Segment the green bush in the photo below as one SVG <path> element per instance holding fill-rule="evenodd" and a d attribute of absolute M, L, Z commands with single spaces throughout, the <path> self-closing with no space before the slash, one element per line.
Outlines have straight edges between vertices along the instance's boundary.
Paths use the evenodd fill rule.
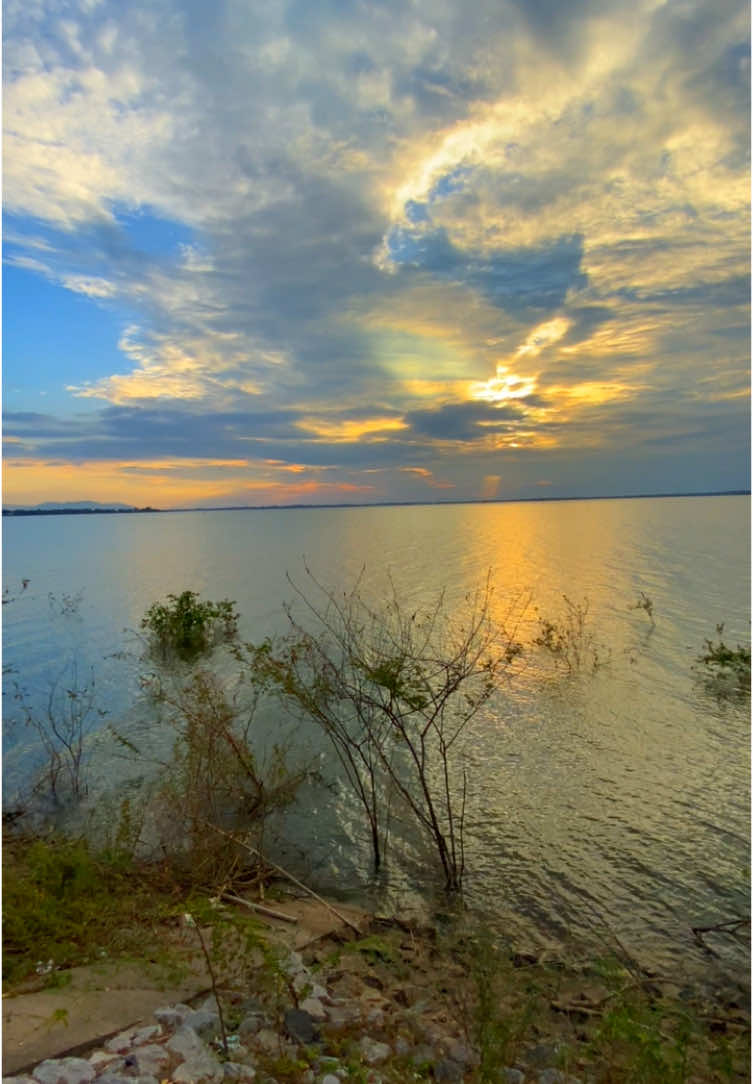
<path fill-rule="evenodd" d="M 227 599 L 217 602 L 201 601 L 197 592 L 186 590 L 179 595 L 168 594 L 166 603 L 155 602 L 150 606 L 141 622 L 141 627 L 149 632 L 151 650 L 165 658 L 174 655 L 185 661 L 190 661 L 207 651 L 217 643 L 234 639 L 237 633 L 238 615 L 233 601 Z"/>
<path fill-rule="evenodd" d="M 742 693 L 750 693 L 751 679 L 751 646 L 737 644 L 735 648 L 730 647 L 721 639 L 724 629 L 723 623 L 716 626 L 716 631 L 720 639 L 715 642 L 708 638 L 705 642 L 705 650 L 695 660 L 699 667 L 704 667 L 702 672 L 705 682 L 721 692 L 732 690 Z"/>

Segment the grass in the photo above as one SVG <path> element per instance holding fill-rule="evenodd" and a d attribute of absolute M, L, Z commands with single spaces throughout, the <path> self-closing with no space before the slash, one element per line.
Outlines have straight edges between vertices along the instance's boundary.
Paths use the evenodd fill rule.
<path fill-rule="evenodd" d="M 138 864 L 125 853 L 116 851 L 95 852 L 85 840 L 65 838 L 57 835 L 31 838 L 6 834 L 3 847 L 3 983 L 13 985 L 32 977 L 47 986 L 65 984 L 65 970 L 76 965 L 118 956 L 144 958 L 163 952 L 164 927 L 176 905 L 175 893 L 161 881 L 156 868 Z"/>

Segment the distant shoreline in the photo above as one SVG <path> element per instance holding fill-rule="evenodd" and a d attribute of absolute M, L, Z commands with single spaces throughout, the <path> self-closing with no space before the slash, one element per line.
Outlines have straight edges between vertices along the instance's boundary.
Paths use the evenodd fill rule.
<path fill-rule="evenodd" d="M 650 493 L 585 496 L 580 495 L 504 498 L 473 498 L 438 501 L 396 501 L 305 504 L 241 505 L 209 507 L 191 507 L 164 509 L 150 507 L 116 508 L 99 507 L 93 508 L 57 508 L 51 509 L 29 508 L 2 508 L 2 515 L 11 517 L 114 514 L 123 515 L 155 513 L 165 514 L 172 513 L 229 511 L 300 510 L 404 507 L 443 507 L 461 505 L 472 505 L 624 500 L 738 496 L 751 496 L 750 488 L 721 491 Z"/>

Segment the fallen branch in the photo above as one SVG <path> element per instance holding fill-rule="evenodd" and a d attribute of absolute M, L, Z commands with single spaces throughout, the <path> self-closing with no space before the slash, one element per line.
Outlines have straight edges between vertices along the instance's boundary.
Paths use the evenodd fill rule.
<path fill-rule="evenodd" d="M 211 823 L 204 821 L 205 825 L 214 831 L 229 839 L 260 859 L 281 875 L 300 888 L 327 909 L 341 922 L 352 929 L 360 936 L 362 931 L 356 924 L 341 913 L 327 901 L 316 893 L 293 875 L 261 854 L 258 849 L 253 847 L 226 831 Z"/>
<path fill-rule="evenodd" d="M 297 924 L 299 920 L 295 917 L 275 910 L 232 894 L 225 892 L 221 898 L 227 900 L 240 904 L 262 915 L 292 924 Z"/>

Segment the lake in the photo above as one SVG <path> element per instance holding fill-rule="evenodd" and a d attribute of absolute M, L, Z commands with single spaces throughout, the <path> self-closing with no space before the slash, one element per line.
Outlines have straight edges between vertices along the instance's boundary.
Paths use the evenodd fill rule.
<path fill-rule="evenodd" d="M 750 500 L 744 496 L 391 507 L 221 511 L 4 518 L 4 585 L 13 601 L 4 607 L 4 800 L 7 806 L 28 783 L 39 756 L 22 722 L 18 689 L 36 712 L 43 712 L 51 688 L 95 676 L 97 709 L 93 730 L 115 724 L 121 732 L 159 746 L 164 740 L 139 689 L 138 623 L 151 602 L 190 587 L 208 599 L 236 599 L 243 638 L 255 641 L 286 628 L 282 604 L 294 596 L 289 580 L 306 587 L 305 563 L 328 587 L 348 589 L 364 569 L 364 591 L 381 598 L 389 576 L 406 605 L 420 607 L 445 588 L 450 606 L 493 574 L 495 618 L 518 614 L 524 664 L 469 731 L 466 900 L 519 945 L 605 952 L 614 935 L 639 961 L 664 973 L 747 975 L 747 945 L 717 936 L 711 958 L 694 943 L 690 928 L 749 913 L 750 701 L 717 698 L 694 674 L 692 664 L 720 622 L 727 643 L 750 642 Z M 397 826 L 388 869 L 377 886 L 369 882 L 367 840 L 348 795 L 312 792 L 283 825 L 282 854 L 318 888 L 405 913 L 422 907 L 426 895 L 425 858 L 409 830 Z M 531 646 L 541 616 L 557 620 L 564 610 L 563 595 L 588 608 L 588 624 L 604 663 L 594 672 L 567 673 L 544 651 Z M 91 768 L 95 795 L 127 779 L 129 769 L 104 740 L 95 746 Z M 637 604 L 643 592 L 653 602 L 653 621 Z M 300 726 L 294 739 L 317 742 Z"/>

